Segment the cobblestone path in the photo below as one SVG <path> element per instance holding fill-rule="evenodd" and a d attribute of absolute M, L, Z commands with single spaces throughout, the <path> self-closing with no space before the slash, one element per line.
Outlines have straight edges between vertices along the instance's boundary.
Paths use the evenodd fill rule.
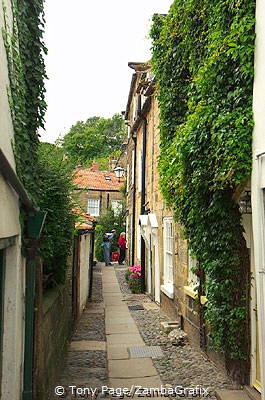
<path fill-rule="evenodd" d="M 167 388 L 177 386 L 185 388 L 199 385 L 203 388 L 209 388 L 212 394 L 216 388 L 231 388 L 232 384 L 227 377 L 222 373 L 196 349 L 188 343 L 181 347 L 173 346 L 168 337 L 161 329 L 161 322 L 168 320 L 166 316 L 160 314 L 159 307 L 144 295 L 132 295 L 124 279 L 125 268 L 121 266 L 106 267 L 99 263 L 94 271 L 92 302 L 88 304 L 80 320 L 76 331 L 73 336 L 69 351 L 65 360 L 65 365 L 56 383 L 66 389 L 63 397 L 53 395 L 52 399 L 64 398 L 68 400 L 72 399 L 91 398 L 87 393 L 81 392 L 82 388 L 96 388 L 100 389 L 104 386 L 120 388 L 121 387 L 129 387 L 133 384 L 151 388 L 162 385 Z M 147 349 L 151 346 L 160 346 L 162 353 L 159 357 L 151 359 L 151 356 L 133 355 L 132 351 L 135 346 Z M 129 311 L 128 305 L 144 306 L 142 310 Z M 68 386 L 76 386 L 80 391 L 76 391 Z"/>
<path fill-rule="evenodd" d="M 68 400 L 86 398 L 91 398 L 91 396 L 84 397 L 82 394 L 78 394 L 75 388 L 69 388 L 69 386 L 76 386 L 76 388 L 87 388 L 85 387 L 97 388 L 107 384 L 108 379 L 107 374 L 107 358 L 106 345 L 105 324 L 104 307 L 102 293 L 102 279 L 101 264 L 97 264 L 94 270 L 92 297 L 92 302 L 88 303 L 74 333 L 70 347 L 65 359 L 65 364 L 57 380 L 56 385 L 62 386 L 65 390 L 64 396 L 54 396 L 54 390 L 52 399 L 56 399 L 63 398 Z"/>

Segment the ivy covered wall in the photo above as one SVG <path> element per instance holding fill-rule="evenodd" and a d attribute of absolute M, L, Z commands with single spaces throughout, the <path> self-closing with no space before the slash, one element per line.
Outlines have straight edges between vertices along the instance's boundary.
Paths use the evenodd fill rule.
<path fill-rule="evenodd" d="M 255 0 L 175 0 L 167 16 L 155 15 L 151 31 L 152 43 L 152 64 L 156 79 L 160 111 L 161 152 L 159 166 L 161 188 L 165 198 L 174 211 L 176 217 L 184 227 L 191 251 L 195 254 L 200 266 L 207 277 L 204 286 L 208 299 L 205 315 L 210 331 L 210 344 L 212 348 L 225 354 L 228 359 L 246 359 L 248 351 L 247 333 L 248 329 L 249 262 L 238 205 L 235 199 L 235 190 L 249 178 L 251 170 L 251 145 L 253 124 L 252 113 L 252 92 L 254 69 L 253 57 L 254 53 Z"/>

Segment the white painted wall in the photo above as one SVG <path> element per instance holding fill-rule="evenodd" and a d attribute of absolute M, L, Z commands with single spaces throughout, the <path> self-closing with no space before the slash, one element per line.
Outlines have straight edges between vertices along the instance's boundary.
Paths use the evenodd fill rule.
<path fill-rule="evenodd" d="M 261 371 L 263 390 L 262 399 L 265 400 L 264 385 L 265 387 L 265 252 L 265 234 L 263 189 L 265 186 L 265 156 L 257 156 L 265 151 L 265 4 L 263 0 L 257 0 L 256 5 L 256 40 L 255 63 L 255 73 L 253 97 L 253 108 L 255 125 L 253 133 L 253 152 L 252 189 L 252 210 L 255 272 L 257 291 L 258 314 L 260 339 L 259 341 L 260 349 L 261 365 L 262 371 Z"/>
<path fill-rule="evenodd" d="M 20 400 L 22 391 L 23 369 L 24 329 L 24 303 L 25 261 L 21 255 L 21 240 L 19 216 L 19 204 L 17 195 L 13 190 L 4 180 L 0 172 L 0 238 L 6 238 L 12 236 L 16 236 L 16 241 L 14 245 L 6 249 L 6 273 L 5 282 L 4 315 L 3 352 L 2 363 L 3 368 L 2 375 L 2 394 L 1 399 L 10 400 Z M 9 161 L 15 171 L 15 163 L 12 149 L 13 131 L 12 122 L 7 93 L 7 87 L 9 83 L 6 54 L 2 36 L 0 33 L 0 147 Z M 4 25 L 3 3 L 4 3 L 10 26 L 12 21 L 11 4 L 10 0 L 0 0 L 0 32 Z"/>
<path fill-rule="evenodd" d="M 90 234 L 86 234 L 81 236 L 80 251 L 80 312 L 81 314 L 84 309 L 88 298 L 89 284 L 90 279 L 89 274 L 89 265 L 90 243 Z"/>

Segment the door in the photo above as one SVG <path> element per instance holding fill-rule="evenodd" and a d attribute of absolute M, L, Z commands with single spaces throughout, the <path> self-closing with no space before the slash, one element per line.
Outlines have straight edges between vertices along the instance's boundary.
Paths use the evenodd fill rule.
<path fill-rule="evenodd" d="M 152 237 L 150 233 L 149 238 L 148 255 L 148 268 L 147 285 L 147 291 L 152 297 L 152 272 L 153 274 L 152 267 L 152 261 L 153 263 L 152 257 L 153 259 L 152 250 Z"/>

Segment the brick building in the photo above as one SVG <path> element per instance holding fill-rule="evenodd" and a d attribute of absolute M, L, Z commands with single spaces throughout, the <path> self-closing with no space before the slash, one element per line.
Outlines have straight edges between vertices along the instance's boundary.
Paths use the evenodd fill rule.
<path fill-rule="evenodd" d="M 76 201 L 85 213 L 96 218 L 105 213 L 110 209 L 117 211 L 122 207 L 123 197 L 121 190 L 124 184 L 124 177 L 118 178 L 114 171 L 100 171 L 98 163 L 94 162 L 91 168 L 84 168 L 80 166 L 76 169 L 74 174 L 75 194 Z"/>

